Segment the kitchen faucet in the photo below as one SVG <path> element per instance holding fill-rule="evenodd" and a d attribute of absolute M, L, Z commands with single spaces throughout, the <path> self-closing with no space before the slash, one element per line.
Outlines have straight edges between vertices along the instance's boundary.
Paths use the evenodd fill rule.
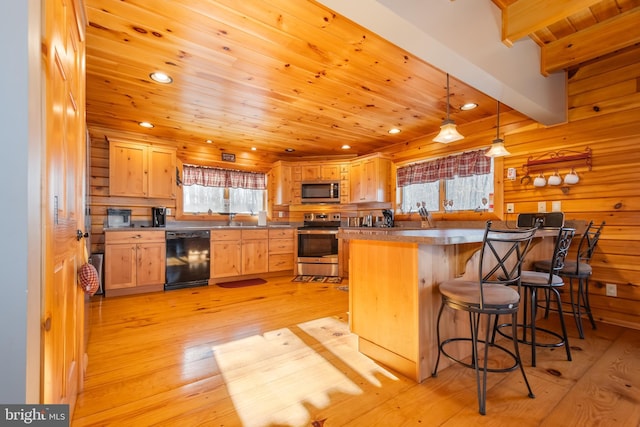
<path fill-rule="evenodd" d="M 236 215 L 236 213 L 229 213 L 229 224 L 228 224 L 229 226 L 233 225 L 233 220 Z"/>

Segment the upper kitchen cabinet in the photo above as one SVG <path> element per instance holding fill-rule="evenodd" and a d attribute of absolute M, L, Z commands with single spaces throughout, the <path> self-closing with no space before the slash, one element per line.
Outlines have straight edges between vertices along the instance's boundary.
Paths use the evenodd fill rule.
<path fill-rule="evenodd" d="M 291 165 L 278 160 L 274 165 L 269 174 L 269 190 L 273 198 L 273 205 L 288 205 L 300 203 L 300 167 Z"/>
<path fill-rule="evenodd" d="M 390 201 L 390 196 L 391 160 L 376 156 L 359 159 L 352 161 L 350 165 L 350 177 L 351 203 L 376 202 L 386 202 Z"/>
<path fill-rule="evenodd" d="M 166 198 L 175 199 L 176 193 L 175 175 L 176 171 L 176 150 L 174 149 L 143 144 L 117 141 L 109 141 L 109 187 L 111 196 L 121 196 L 151 198 Z"/>
<path fill-rule="evenodd" d="M 306 164 L 301 167 L 302 181 L 306 182 L 313 181 L 339 181 L 341 176 L 340 174 L 341 168 L 341 164 Z"/>

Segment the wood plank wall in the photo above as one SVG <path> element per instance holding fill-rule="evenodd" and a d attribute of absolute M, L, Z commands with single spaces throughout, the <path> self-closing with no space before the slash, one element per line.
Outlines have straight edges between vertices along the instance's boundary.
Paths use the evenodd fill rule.
<path fill-rule="evenodd" d="M 640 68 L 640 46 L 591 63 L 569 73 L 568 80 L 568 123 L 546 129 L 535 129 L 518 133 L 506 139 L 506 145 L 513 155 L 504 159 L 505 177 L 507 168 L 517 168 L 518 174 L 522 177 L 522 167 L 530 156 L 541 156 L 548 152 L 563 149 L 582 151 L 587 147 L 591 148 L 593 157 L 591 171 L 585 165 L 577 168 L 580 180 L 566 195 L 557 187 L 538 188 L 521 184 L 520 179 L 505 181 L 504 203 L 515 203 L 516 212 L 537 211 L 537 201 L 560 201 L 567 218 L 606 223 L 598 248 L 592 261 L 593 273 L 589 290 L 592 309 L 595 316 L 603 321 L 640 329 L 640 265 L 636 262 L 640 251 L 640 192 L 637 183 L 640 179 Z M 605 283 L 616 284 L 618 297 L 614 298 L 605 295 Z M 560 170 L 561 175 L 569 171 L 565 168 Z"/>
<path fill-rule="evenodd" d="M 502 201 L 505 213 L 507 203 L 515 203 L 515 212 L 537 212 L 539 200 L 547 202 L 547 210 L 551 210 L 551 201 L 560 201 L 567 218 L 606 223 L 598 248 L 592 262 L 594 270 L 589 289 L 591 304 L 595 317 L 603 321 L 634 328 L 640 330 L 640 266 L 637 261 L 640 250 L 640 191 L 637 183 L 640 179 L 640 68 L 640 47 L 636 46 L 587 64 L 568 74 L 568 123 L 551 127 L 544 127 L 512 110 L 501 115 L 501 134 L 505 134 L 505 145 L 512 155 L 503 158 L 504 197 Z M 591 171 L 584 163 L 576 168 L 581 180 L 564 195 L 559 187 L 538 188 L 520 181 L 524 174 L 523 166 L 530 157 L 535 158 L 560 150 L 584 151 L 587 147 L 591 148 L 593 157 Z M 446 145 L 433 143 L 431 137 L 397 145 L 384 150 L 398 163 L 446 155 L 448 150 L 463 151 L 487 146 L 495 137 L 495 125 L 492 133 L 467 127 L 460 130 L 466 137 L 462 141 Z M 606 283 L 617 284 L 617 298 L 605 296 Z M 508 168 L 516 168 L 517 178 L 514 182 L 506 179 Z M 482 214 L 468 213 L 463 219 L 482 219 Z M 516 215 L 506 215 L 506 220 L 516 220 Z M 563 175 L 569 171 L 561 166 L 558 171 Z M 546 178 L 555 170 L 551 168 L 545 171 Z M 447 217 L 434 215 L 439 220 Z"/>

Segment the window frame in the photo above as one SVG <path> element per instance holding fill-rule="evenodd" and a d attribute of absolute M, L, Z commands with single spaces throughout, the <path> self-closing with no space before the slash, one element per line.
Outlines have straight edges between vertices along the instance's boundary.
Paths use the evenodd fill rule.
<path fill-rule="evenodd" d="M 496 156 L 493 160 L 493 178 L 494 182 L 493 205 L 493 210 L 480 211 L 472 210 L 455 211 L 445 213 L 442 207 L 445 191 L 445 180 L 439 180 L 439 192 L 438 211 L 434 211 L 430 212 L 434 219 L 443 220 L 454 220 L 458 221 L 469 220 L 503 220 L 504 216 L 503 198 L 504 190 L 504 158 Z M 402 212 L 400 208 L 402 203 L 402 188 L 397 186 L 397 169 L 415 163 L 429 161 L 436 159 L 440 157 L 426 157 L 422 158 L 415 158 L 407 161 L 395 163 L 392 173 L 392 184 L 396 191 L 396 196 L 392 203 L 392 207 L 395 213 L 395 218 L 399 220 L 412 221 L 421 219 L 415 210 L 410 214 Z"/>
<path fill-rule="evenodd" d="M 176 198 L 175 219 L 178 221 L 220 221 L 229 222 L 229 214 L 225 213 L 213 212 L 209 215 L 207 212 L 201 213 L 184 213 L 184 196 L 183 185 L 179 183 L 176 194 Z M 234 222 L 257 222 L 258 214 L 259 211 L 255 211 L 252 216 L 250 213 L 234 213 Z M 261 210 L 267 210 L 268 206 L 268 178 L 265 176 L 267 180 L 267 184 L 264 190 L 265 194 L 263 200 L 263 206 Z M 179 166 L 180 176 L 183 176 L 183 165 L 181 162 Z M 220 166 L 215 166 L 199 165 L 197 166 L 212 167 L 222 169 L 226 169 Z M 228 197 L 228 193 L 229 187 L 225 187 L 225 197 Z"/>

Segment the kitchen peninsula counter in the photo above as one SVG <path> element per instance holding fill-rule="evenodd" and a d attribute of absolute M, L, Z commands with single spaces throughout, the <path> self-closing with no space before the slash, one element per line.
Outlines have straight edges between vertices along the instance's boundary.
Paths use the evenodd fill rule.
<path fill-rule="evenodd" d="M 358 336 L 360 351 L 372 358 L 419 382 L 430 376 L 437 356 L 436 320 L 441 301 L 437 284 L 453 278 L 473 279 L 477 277 L 478 256 L 484 236 L 484 228 L 447 228 L 404 230 L 400 228 L 340 228 L 338 238 L 349 242 L 349 303 L 351 331 Z M 443 337 L 468 335 L 468 317 L 445 309 L 443 316 L 448 316 L 441 324 Z M 551 235 L 556 232 L 541 232 L 538 236 Z M 547 246 L 537 244 L 535 252 Z M 446 358 L 440 363 L 450 364 Z M 551 242 L 552 238 L 538 240 Z"/>

